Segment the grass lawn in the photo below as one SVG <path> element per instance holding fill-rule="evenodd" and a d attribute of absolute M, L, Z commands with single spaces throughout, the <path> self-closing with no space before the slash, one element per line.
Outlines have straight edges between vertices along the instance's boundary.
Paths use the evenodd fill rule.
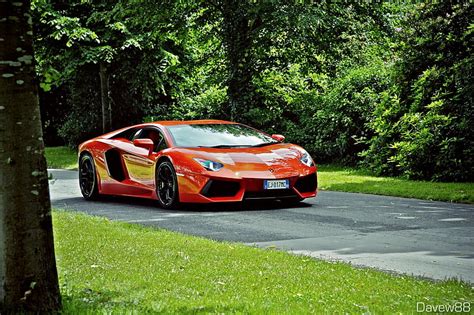
<path fill-rule="evenodd" d="M 320 189 L 325 190 L 366 193 L 373 194 L 415 198 L 457 202 L 474 203 L 474 183 L 444 183 L 424 181 L 416 181 L 399 178 L 385 177 L 377 177 L 365 170 L 331 165 L 318 165 L 319 169 L 318 176 Z"/>
<path fill-rule="evenodd" d="M 77 169 L 78 166 L 77 161 L 77 152 L 73 150 L 68 147 L 45 147 L 45 154 L 47 162 L 48 168 L 61 169 Z"/>
<path fill-rule="evenodd" d="M 369 269 L 356 269 L 344 263 L 322 261 L 270 249 L 264 250 L 233 243 L 223 243 L 162 230 L 158 230 L 65 211 L 55 211 L 53 215 L 55 234 L 57 260 L 65 313 L 145 313 L 156 312 L 189 314 L 198 312 L 209 313 L 301 314 L 308 313 L 393 313 L 397 312 L 416 313 L 416 302 L 435 305 L 463 302 L 474 302 L 474 289 L 469 285 L 454 280 L 439 282 L 417 279 L 406 276 L 397 276 Z"/>

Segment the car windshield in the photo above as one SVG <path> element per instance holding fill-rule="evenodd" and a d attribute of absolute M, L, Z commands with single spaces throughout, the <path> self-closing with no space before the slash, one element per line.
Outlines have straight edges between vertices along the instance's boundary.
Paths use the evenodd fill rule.
<path fill-rule="evenodd" d="M 267 135 L 254 129 L 243 125 L 237 124 L 184 124 L 182 125 L 169 126 L 167 127 L 173 138 L 175 145 L 179 147 L 206 147 L 223 148 L 242 147 L 263 146 L 269 144 L 278 143 L 274 139 Z"/>

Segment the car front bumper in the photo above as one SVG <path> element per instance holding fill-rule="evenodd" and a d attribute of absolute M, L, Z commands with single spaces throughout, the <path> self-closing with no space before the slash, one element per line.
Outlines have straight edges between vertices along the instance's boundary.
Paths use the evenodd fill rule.
<path fill-rule="evenodd" d="M 255 200 L 286 199 L 290 198 L 297 199 L 302 199 L 315 197 L 317 193 L 317 171 L 308 174 L 283 178 L 289 180 L 289 189 L 264 189 L 264 181 L 267 178 L 248 178 L 232 179 L 200 174 L 178 174 L 178 179 L 180 202 L 199 203 L 239 202 L 245 200 Z M 275 178 L 268 178 L 268 180 L 275 180 Z"/>

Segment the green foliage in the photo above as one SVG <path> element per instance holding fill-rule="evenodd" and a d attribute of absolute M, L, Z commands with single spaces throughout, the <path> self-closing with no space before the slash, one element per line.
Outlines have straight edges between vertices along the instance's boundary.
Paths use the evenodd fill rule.
<path fill-rule="evenodd" d="M 179 65 L 179 59 L 175 52 L 176 33 L 168 24 L 176 16 L 172 14 L 173 7 L 166 9 L 167 2 L 158 7 L 153 4 L 139 6 L 133 5 L 133 1 L 105 2 L 75 1 L 66 3 L 51 1 L 33 1 L 34 17 L 37 23 L 36 42 L 36 55 L 41 86 L 46 93 L 59 86 L 66 95 L 67 114 L 56 127 L 60 135 L 70 144 L 74 145 L 87 138 L 100 133 L 101 119 L 99 68 L 100 63 L 107 66 L 110 91 L 108 96 L 113 108 L 112 112 L 114 127 L 118 128 L 128 124 L 140 122 L 145 114 L 149 113 L 155 104 L 165 101 L 171 85 L 167 83 L 170 77 L 179 78 L 174 71 Z M 147 9 L 153 10 L 158 21 L 144 30 L 141 21 Z M 43 100 L 43 106 L 55 106 Z M 48 112 L 53 109 L 43 109 Z"/>
<path fill-rule="evenodd" d="M 263 105 L 252 109 L 242 117 L 252 118 L 253 124 L 276 133 L 284 133 L 289 141 L 304 144 L 305 148 L 314 153 L 319 162 L 335 160 L 340 160 L 350 163 L 357 162 L 358 154 L 364 147 L 358 140 L 369 137 L 366 125 L 370 120 L 372 111 L 380 100 L 380 93 L 390 86 L 390 77 L 388 72 L 379 64 L 351 69 L 342 74 L 339 78 L 331 81 L 328 75 L 319 73 L 302 73 L 300 65 L 294 64 L 286 71 L 266 71 L 254 79 L 254 83 L 261 98 Z"/>
<path fill-rule="evenodd" d="M 439 3 L 431 5 L 421 4 L 406 20 L 401 36 L 396 75 L 397 79 L 393 88 L 385 94 L 383 100 L 377 107 L 370 125 L 374 135 L 365 142 L 370 146 L 362 155 L 367 165 L 380 174 L 401 175 L 416 179 L 463 181 L 471 180 L 474 173 L 474 142 L 473 71 L 472 46 L 473 42 L 472 21 L 474 17 L 473 5 L 468 4 Z"/>
<path fill-rule="evenodd" d="M 324 161 L 339 160 L 346 163 L 355 163 L 358 159 L 358 154 L 364 147 L 360 140 L 371 138 L 367 125 L 371 118 L 371 114 L 376 106 L 380 101 L 381 93 L 390 86 L 390 75 L 381 63 L 375 63 L 369 66 L 351 69 L 333 81 L 319 103 L 315 104 L 312 111 L 313 115 L 306 122 L 306 134 L 313 135 L 313 142 L 308 138 L 309 145 L 313 152 L 318 152 Z"/>
<path fill-rule="evenodd" d="M 230 119 L 251 125 L 271 133 L 284 133 L 288 140 L 302 145 L 312 153 L 317 162 L 336 161 L 349 164 L 362 163 L 379 174 L 434 180 L 471 180 L 474 174 L 473 39 L 473 7 L 471 3 L 381 4 L 357 3 L 295 3 L 291 1 L 237 1 L 233 0 L 199 1 L 151 1 L 123 0 L 112 2 L 35 0 L 33 4 L 37 24 L 36 45 L 45 130 L 49 133 L 59 133 L 69 144 L 74 144 L 100 133 L 101 119 L 99 66 L 106 64 L 108 71 L 114 128 L 148 120 L 213 118 Z M 54 135 L 45 139 L 57 139 Z"/>
<path fill-rule="evenodd" d="M 165 119 L 190 120 L 195 119 L 208 119 L 210 118 L 219 119 L 225 116 L 224 111 L 224 106 L 227 100 L 226 88 L 222 88 L 218 86 L 209 86 L 208 89 L 197 95 L 192 95 L 181 98 L 179 104 L 174 104 L 168 109 L 169 113 L 160 118 Z"/>
<path fill-rule="evenodd" d="M 88 67 L 82 67 L 80 71 L 72 72 L 76 75 L 70 79 L 69 89 L 67 99 L 68 110 L 65 114 L 64 119 L 58 128 L 58 134 L 65 139 L 67 139 L 67 143 L 72 147 L 81 142 L 89 139 L 100 133 L 101 129 L 100 94 L 100 90 L 95 87 L 100 85 L 98 75 L 92 75 L 95 69 Z"/>
<path fill-rule="evenodd" d="M 275 133 L 284 133 L 288 136 L 289 140 L 295 140 L 301 136 L 297 128 L 302 125 L 301 119 L 305 111 L 314 99 L 318 97 L 317 91 L 311 86 L 313 79 L 320 88 L 326 84 L 326 76 L 313 73 L 302 73 L 301 65 L 297 64 L 292 64 L 286 71 L 270 70 L 265 71 L 254 78 L 254 85 L 262 103 L 261 106 L 252 108 L 246 113 L 241 114 L 245 120 L 251 120 L 253 124 L 261 128 L 267 129 Z"/>

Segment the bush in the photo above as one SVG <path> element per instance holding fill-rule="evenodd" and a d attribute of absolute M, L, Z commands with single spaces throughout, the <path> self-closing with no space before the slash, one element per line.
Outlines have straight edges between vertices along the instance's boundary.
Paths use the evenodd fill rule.
<path fill-rule="evenodd" d="M 94 74 L 93 69 L 84 68 L 68 85 L 67 97 L 66 101 L 69 112 L 64 116 L 62 124 L 58 131 L 59 134 L 70 147 L 75 147 L 80 143 L 93 137 L 101 134 L 102 130 L 102 124 L 100 96 L 100 88 L 99 76 Z"/>
<path fill-rule="evenodd" d="M 186 96 L 179 100 L 179 104 L 176 103 L 170 106 L 162 115 L 159 119 L 182 120 L 205 119 L 215 118 L 213 119 L 220 119 L 224 116 L 223 113 L 224 105 L 227 100 L 227 88 L 214 85 L 200 94 L 193 96 Z"/>
<path fill-rule="evenodd" d="M 380 101 L 380 92 L 388 88 L 390 84 L 388 69 L 381 62 L 370 66 L 364 66 L 349 70 L 340 77 L 332 82 L 327 75 L 314 73 L 303 73 L 299 65 L 293 65 L 286 71 L 265 71 L 253 81 L 262 105 L 250 109 L 245 115 L 256 127 L 261 128 L 270 133 L 282 133 L 286 135 L 288 141 L 300 144 L 313 154 L 318 162 L 332 161 L 336 160 L 353 164 L 359 160 L 358 153 L 366 147 L 358 140 L 369 136 L 367 124 L 375 105 Z"/>
<path fill-rule="evenodd" d="M 310 150 L 315 152 L 323 161 L 332 161 L 336 160 L 345 163 L 354 164 L 360 159 L 358 153 L 366 148 L 361 140 L 372 137 L 367 125 L 378 102 L 380 102 L 381 92 L 387 89 L 390 85 L 389 69 L 383 64 L 376 63 L 369 66 L 364 66 L 349 70 L 333 82 L 326 93 L 322 95 L 320 103 L 314 104 L 313 110 L 309 109 L 312 115 L 308 116 L 306 133 L 314 137 L 314 141 L 308 143 Z"/>
<path fill-rule="evenodd" d="M 474 130 L 473 67 L 474 61 L 472 56 L 471 47 L 474 30 L 470 21 L 474 18 L 474 10 L 472 6 L 461 4 L 440 3 L 429 6 L 422 4 L 406 23 L 406 33 L 402 35 L 401 45 L 399 51 L 401 57 L 396 66 L 396 85 L 384 95 L 382 102 L 377 106 L 369 126 L 374 135 L 364 141 L 369 147 L 361 155 L 364 159 L 364 163 L 381 175 L 401 175 L 415 179 L 426 179 L 448 181 L 471 181 L 474 174 Z"/>

